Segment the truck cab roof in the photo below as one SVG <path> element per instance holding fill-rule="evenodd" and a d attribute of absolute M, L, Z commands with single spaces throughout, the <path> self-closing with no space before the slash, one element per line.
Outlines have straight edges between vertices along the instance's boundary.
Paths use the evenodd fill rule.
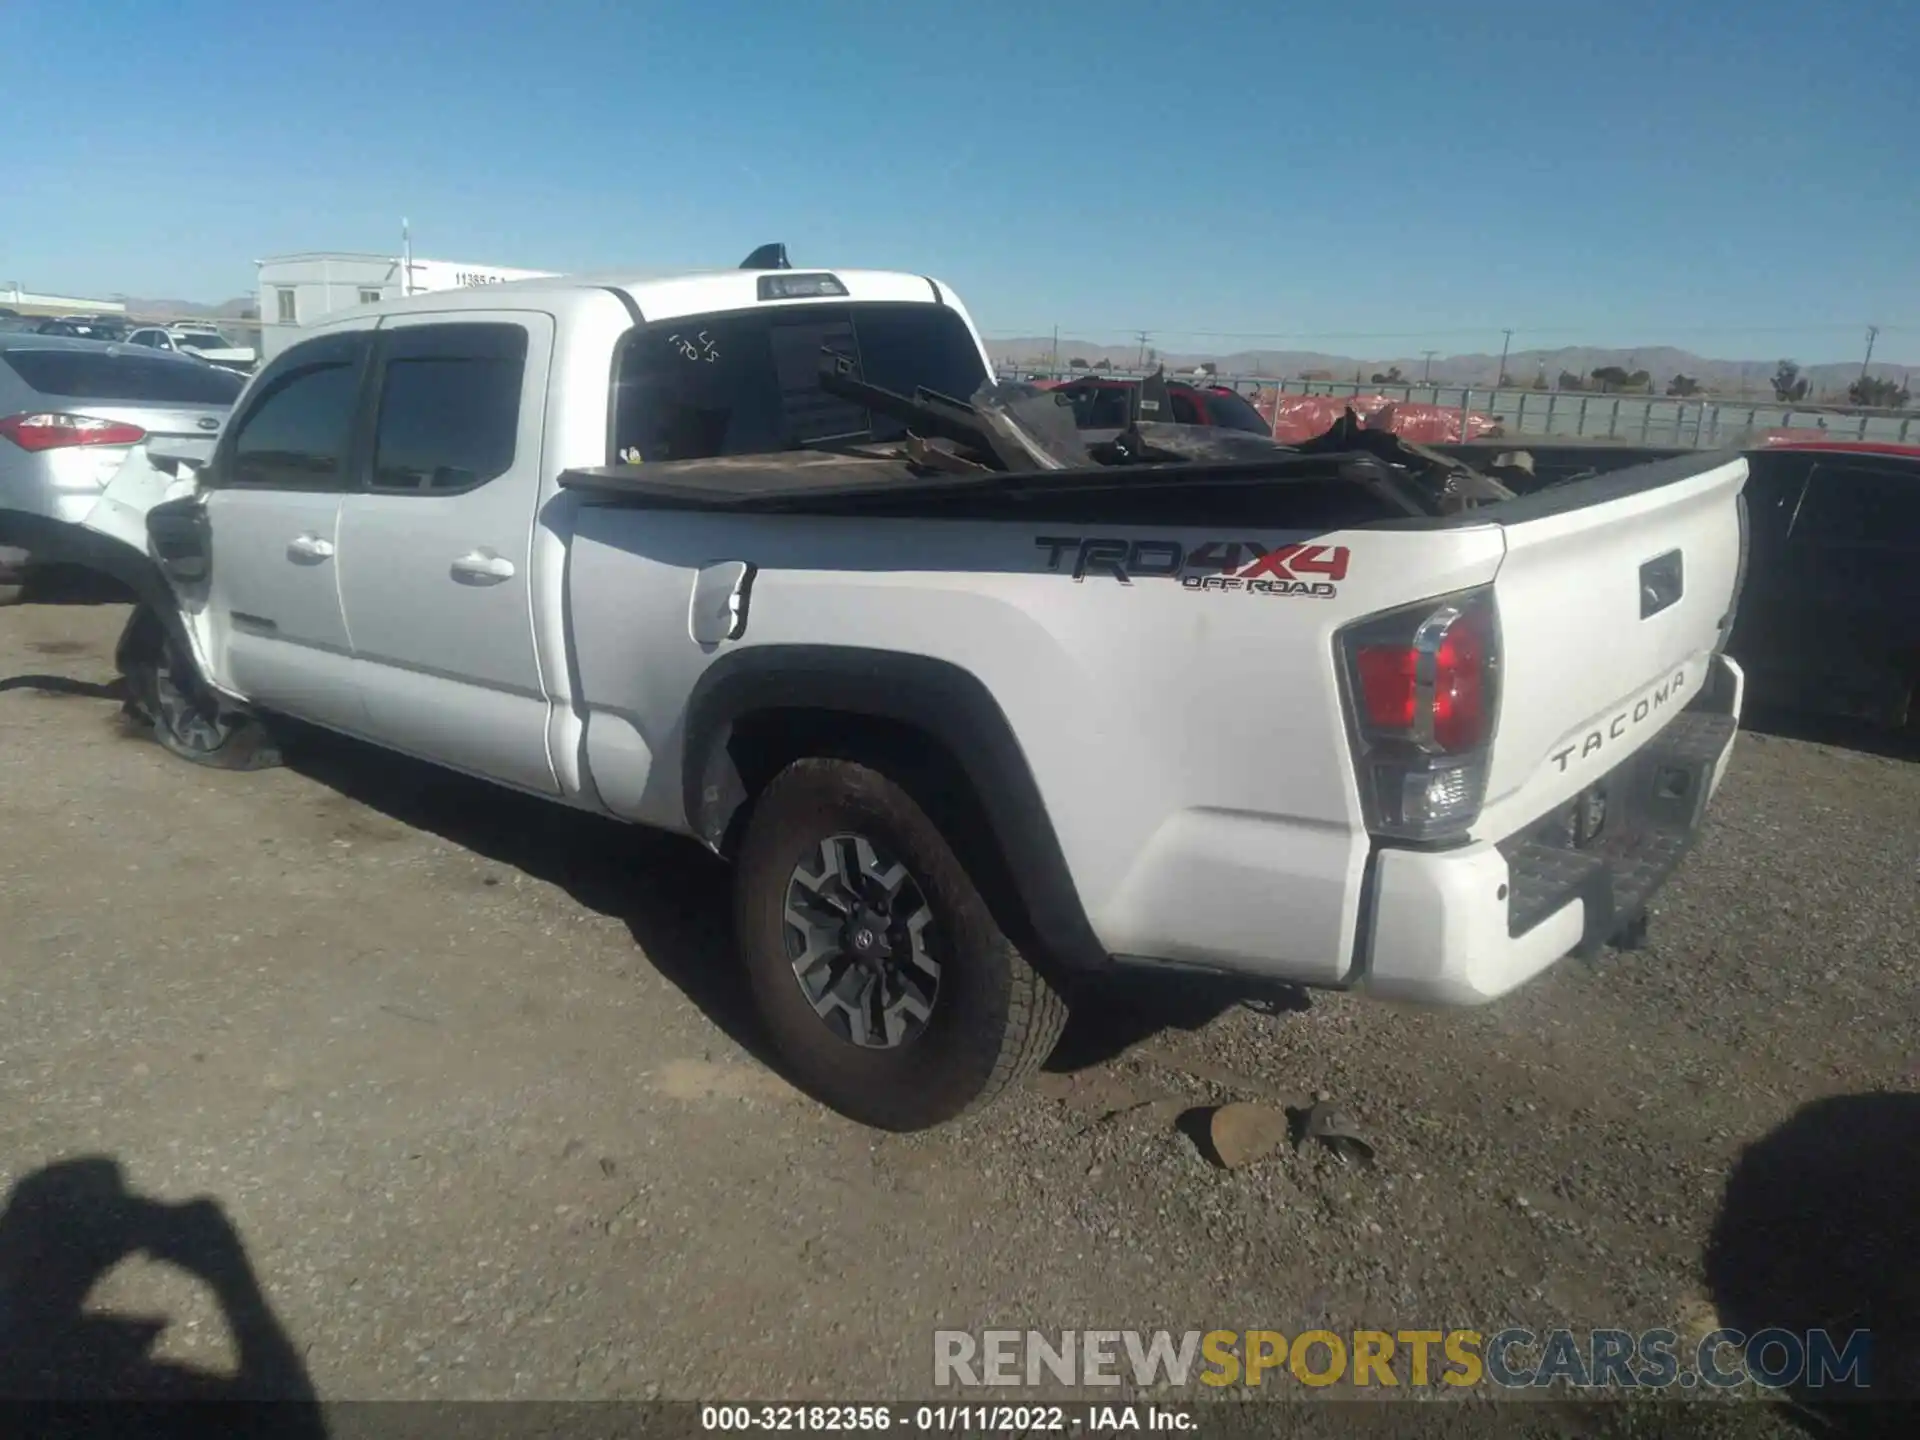
<path fill-rule="evenodd" d="M 612 293 L 644 322 L 756 308 L 760 304 L 800 305 L 812 303 L 913 302 L 960 307 L 949 288 L 930 277 L 902 272 L 823 268 L 764 270 L 723 269 L 656 274 L 623 271 L 538 278 L 420 294 L 334 312 L 325 318 L 324 325 L 375 315 L 528 307 L 568 309 L 601 293 Z M 830 279 L 837 287 L 817 295 L 788 294 L 795 282 L 815 277 Z"/>

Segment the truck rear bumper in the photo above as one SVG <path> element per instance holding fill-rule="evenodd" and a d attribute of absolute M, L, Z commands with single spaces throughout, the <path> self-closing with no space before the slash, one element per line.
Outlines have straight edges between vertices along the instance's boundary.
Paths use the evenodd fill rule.
<path fill-rule="evenodd" d="M 1504 995 L 1570 952 L 1592 953 L 1637 919 L 1689 849 L 1728 765 L 1745 686 L 1738 664 L 1721 655 L 1699 697 L 1653 740 L 1580 798 L 1500 842 L 1482 841 L 1442 852 L 1384 848 L 1374 857 L 1373 900 L 1360 984 L 1382 998 L 1470 1006 Z"/>

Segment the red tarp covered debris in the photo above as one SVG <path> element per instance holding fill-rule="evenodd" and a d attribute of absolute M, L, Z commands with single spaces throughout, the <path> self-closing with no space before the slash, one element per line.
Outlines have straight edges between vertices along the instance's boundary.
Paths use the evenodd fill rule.
<path fill-rule="evenodd" d="M 1501 435 L 1500 423 L 1493 416 L 1474 410 L 1466 411 L 1466 435 L 1462 435 L 1462 411 L 1458 408 L 1396 400 L 1381 394 L 1352 396 L 1299 395 L 1263 390 L 1249 398 L 1269 425 L 1273 425 L 1276 399 L 1280 410 L 1274 438 L 1284 443 L 1301 443 L 1326 433 L 1350 407 L 1366 428 L 1388 431 L 1414 443 L 1447 443 Z"/>

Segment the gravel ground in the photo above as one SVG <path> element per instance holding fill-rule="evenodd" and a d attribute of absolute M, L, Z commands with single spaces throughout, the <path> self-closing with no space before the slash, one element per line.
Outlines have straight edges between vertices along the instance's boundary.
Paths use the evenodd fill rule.
<path fill-rule="evenodd" d="M 926 1136 L 863 1132 L 797 1096 L 763 1065 L 726 956 L 723 871 L 696 851 L 330 740 L 301 747 L 291 768 L 243 776 L 196 770 L 125 730 L 111 688 L 118 605 L 32 605 L 0 613 L 0 994 L 0 1184 L 20 1187 L 0 1229 L 0 1302 L 41 1316 L 41 1361 L 73 1374 L 53 1335 L 87 1307 L 185 1365 L 281 1365 L 327 1398 L 926 1398 L 935 1328 L 1625 1327 L 1920 1325 L 1912 1269 L 1920 888 L 1920 763 L 1773 735 L 1747 734 L 1700 847 L 1662 898 L 1648 949 L 1563 965 L 1501 1004 L 1475 1012 L 1421 1013 L 1331 994 L 1277 1015 L 1153 987 L 1119 992 L 1080 1013 L 1048 1072 L 989 1114 Z M 1378 1152 L 1371 1169 L 1292 1149 L 1228 1172 L 1196 1144 L 1196 1109 L 1242 1099 L 1300 1108 L 1319 1096 L 1353 1115 Z M 1716 1433 L 1793 1433 L 1777 1406 L 1687 1405 L 1685 1426 Z M 249 1267 L 278 1324 L 250 1303 Z M 1548 1428 L 1587 1424 L 1534 1408 Z M 1669 1405 L 1650 1434 L 1680 1429 Z"/>

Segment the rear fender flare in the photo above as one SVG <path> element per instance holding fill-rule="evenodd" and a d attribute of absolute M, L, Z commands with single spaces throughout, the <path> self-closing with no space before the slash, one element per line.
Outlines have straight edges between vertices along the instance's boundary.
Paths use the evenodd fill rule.
<path fill-rule="evenodd" d="M 1000 704 L 980 679 L 960 666 L 932 657 L 853 647 L 774 644 L 733 651 L 707 668 L 689 698 L 683 748 L 683 800 L 687 822 L 699 839 L 719 854 L 729 852 L 753 797 L 735 762 L 733 742 L 739 727 L 755 715 L 788 710 L 848 717 L 850 733 L 863 721 L 876 721 L 923 736 L 954 762 L 988 833 L 982 839 L 993 847 L 1024 927 L 1047 958 L 1076 971 L 1103 968 L 1110 959 L 1091 927 L 1029 763 Z"/>

